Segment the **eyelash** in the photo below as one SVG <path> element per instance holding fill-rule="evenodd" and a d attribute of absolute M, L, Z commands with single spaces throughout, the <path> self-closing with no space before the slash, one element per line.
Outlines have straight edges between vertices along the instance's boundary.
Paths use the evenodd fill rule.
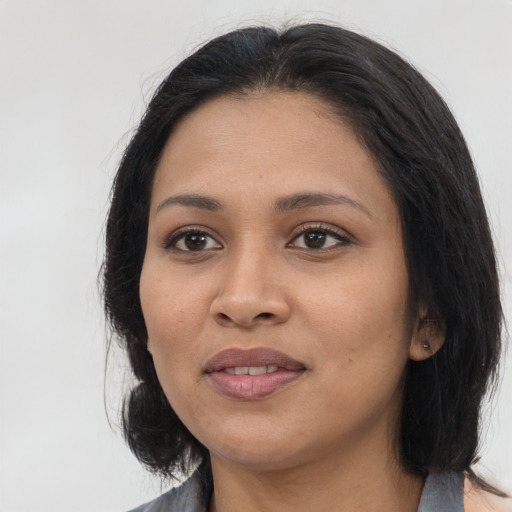
<path fill-rule="evenodd" d="M 188 227 L 181 228 L 174 232 L 168 237 L 165 240 L 163 244 L 164 249 L 169 250 L 173 250 L 183 252 L 199 253 L 204 251 L 205 249 L 196 251 L 192 250 L 181 249 L 177 247 L 178 242 L 185 239 L 186 235 L 203 235 L 208 238 L 215 241 L 216 244 L 220 245 L 212 235 L 208 231 L 201 227 L 187 226 Z M 213 250 L 210 248 L 206 250 Z"/>
<path fill-rule="evenodd" d="M 289 246 L 301 237 L 308 233 L 320 232 L 335 239 L 339 242 L 329 247 L 321 247 L 316 249 L 304 247 L 300 249 L 315 251 L 316 252 L 324 251 L 323 252 L 334 250 L 339 247 L 346 246 L 352 244 L 352 240 L 345 234 L 331 227 L 320 223 L 318 224 L 306 224 L 299 226 L 298 231 L 295 233 L 291 242 L 286 245 Z"/>
<path fill-rule="evenodd" d="M 215 250 L 222 247 L 210 233 L 201 226 L 188 226 L 179 229 L 166 238 L 163 244 L 164 249 L 182 252 L 200 253 L 209 250 Z M 295 241 L 308 233 L 312 233 L 319 232 L 336 239 L 337 243 L 327 247 L 312 248 L 310 247 L 298 247 L 299 249 L 317 252 L 325 252 L 334 250 L 338 247 L 346 246 L 353 243 L 348 236 L 328 226 L 321 224 L 305 224 L 298 227 L 291 241 L 285 245 L 293 249 Z M 209 239 L 214 241 L 219 247 L 194 250 L 178 248 L 177 244 L 189 235 L 202 235 Z"/>

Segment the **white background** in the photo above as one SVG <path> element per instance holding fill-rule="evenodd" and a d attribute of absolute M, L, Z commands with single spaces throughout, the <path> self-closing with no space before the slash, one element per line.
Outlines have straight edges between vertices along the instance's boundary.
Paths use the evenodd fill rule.
<path fill-rule="evenodd" d="M 106 419 L 103 402 L 105 329 L 96 281 L 102 257 L 103 224 L 111 179 L 121 152 L 152 91 L 166 72 L 202 41 L 229 29 L 249 23 L 296 19 L 334 21 L 374 37 L 409 57 L 431 80 L 452 107 L 476 160 L 498 245 L 508 321 L 512 320 L 512 178 L 510 150 L 512 143 L 512 0 L 336 0 L 308 1 L 192 0 L 0 0 L 0 487 L 0 512 L 121 512 L 160 493 L 159 484 L 145 475 Z M 494 405 L 483 448 L 484 473 L 512 490 L 512 366 L 506 362 L 502 390 Z M 121 372 L 112 371 L 106 399 L 114 420 L 122 383 Z"/>

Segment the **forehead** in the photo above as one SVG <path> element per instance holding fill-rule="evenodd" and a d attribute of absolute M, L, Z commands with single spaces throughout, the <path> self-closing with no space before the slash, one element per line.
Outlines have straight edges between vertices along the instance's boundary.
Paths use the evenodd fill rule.
<path fill-rule="evenodd" d="M 277 91 L 268 91 L 261 93 L 252 93 L 245 95 L 226 95 L 211 100 L 195 109 L 179 122 L 170 136 L 164 149 L 164 158 L 170 154 L 180 158 L 185 157 L 188 149 L 194 145 L 199 152 L 193 156 L 208 155 L 213 157 L 224 152 L 232 156 L 236 151 L 248 153 L 251 147 L 266 146 L 269 152 L 277 153 L 276 149 L 284 143 L 318 154 L 323 148 L 321 141 L 341 130 L 351 132 L 349 125 L 333 114 L 329 105 L 311 94 Z M 249 141 L 250 145 L 243 144 Z"/>
<path fill-rule="evenodd" d="M 387 185 L 376 169 L 374 160 L 347 122 L 334 114 L 330 105 L 313 95 L 293 92 L 268 92 L 243 96 L 223 96 L 206 102 L 181 120 L 167 141 L 155 176 L 152 203 L 160 201 L 169 193 L 225 194 L 230 191 L 252 200 L 263 192 L 279 196 L 296 193 L 305 187 L 309 190 L 318 188 L 327 193 L 336 188 L 342 193 L 351 192 L 355 199 L 371 191 L 388 194 Z"/>

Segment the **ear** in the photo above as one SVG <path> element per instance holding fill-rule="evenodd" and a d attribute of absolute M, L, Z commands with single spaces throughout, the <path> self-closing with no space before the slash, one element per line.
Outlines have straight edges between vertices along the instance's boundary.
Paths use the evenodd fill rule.
<path fill-rule="evenodd" d="M 429 314 L 423 310 L 420 314 L 411 341 L 409 352 L 410 359 L 417 361 L 422 361 L 427 359 L 436 353 L 442 346 L 445 340 L 445 325 L 439 320 L 435 319 L 434 315 Z"/>

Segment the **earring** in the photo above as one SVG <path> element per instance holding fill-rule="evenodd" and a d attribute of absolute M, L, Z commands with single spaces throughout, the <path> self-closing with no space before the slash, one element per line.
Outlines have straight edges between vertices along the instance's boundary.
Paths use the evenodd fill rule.
<path fill-rule="evenodd" d="M 149 341 L 147 344 L 147 351 L 152 357 L 152 352 L 151 348 L 149 344 Z"/>
<path fill-rule="evenodd" d="M 432 350 L 429 342 L 427 340 L 423 342 L 423 349 L 428 352 L 431 352 Z"/>

